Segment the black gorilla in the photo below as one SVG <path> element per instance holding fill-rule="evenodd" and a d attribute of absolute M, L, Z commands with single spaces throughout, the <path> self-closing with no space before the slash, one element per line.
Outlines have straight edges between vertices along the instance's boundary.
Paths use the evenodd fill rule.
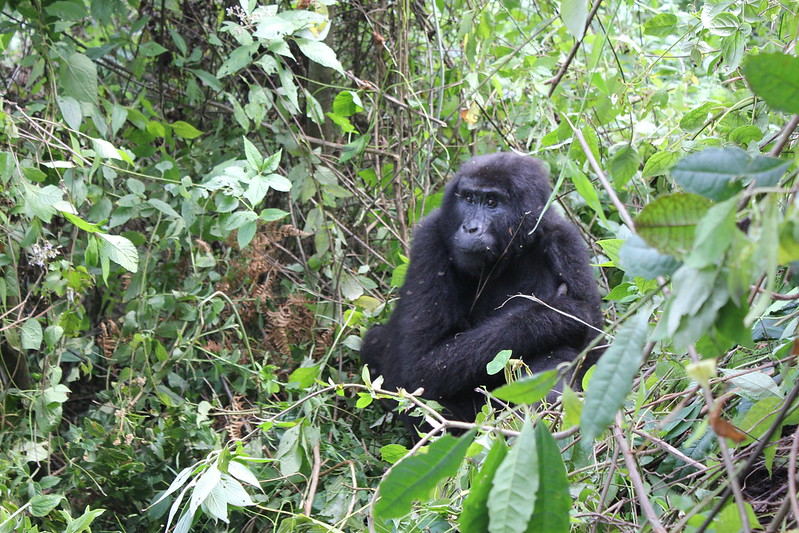
<path fill-rule="evenodd" d="M 485 401 L 474 389 L 479 386 L 493 388 L 504 383 L 503 372 L 489 377 L 485 366 L 502 350 L 509 349 L 535 372 L 553 368 L 563 361 L 572 362 L 598 332 L 529 298 L 508 298 L 520 294 L 533 295 L 553 307 L 574 316 L 595 327 L 601 327 L 600 297 L 590 268 L 588 254 L 575 226 L 551 209 L 541 213 L 551 193 L 546 171 L 538 160 L 506 152 L 475 157 L 463 165 L 446 188 L 441 206 L 424 219 L 414 234 L 410 263 L 395 311 L 386 325 L 374 327 L 367 332 L 362 347 L 362 360 L 369 365 L 373 377 L 384 375 L 384 389 L 424 387 L 423 397 L 439 401 L 453 418 L 470 422 Z"/>

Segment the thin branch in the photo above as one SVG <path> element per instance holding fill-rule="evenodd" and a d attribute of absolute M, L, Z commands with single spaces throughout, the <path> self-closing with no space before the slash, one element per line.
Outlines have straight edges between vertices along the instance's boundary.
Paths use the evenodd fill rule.
<path fill-rule="evenodd" d="M 620 413 L 617 413 L 615 422 L 613 427 L 614 437 L 621 451 L 627 467 L 629 477 L 637 495 L 637 501 L 650 524 L 653 530 L 657 533 L 666 533 L 666 530 L 661 523 L 650 501 L 639 472 L 633 454 L 628 446 L 621 429 L 622 420 Z"/>
<path fill-rule="evenodd" d="M 551 98 L 556 88 L 559 84 L 567 71 L 583 41 L 590 25 L 597 12 L 603 0 L 596 0 L 595 4 L 592 9 L 587 18 L 583 36 L 576 41 L 570 52 L 568 57 L 555 76 L 549 81 L 546 83 L 551 83 L 551 87 L 547 96 Z"/>

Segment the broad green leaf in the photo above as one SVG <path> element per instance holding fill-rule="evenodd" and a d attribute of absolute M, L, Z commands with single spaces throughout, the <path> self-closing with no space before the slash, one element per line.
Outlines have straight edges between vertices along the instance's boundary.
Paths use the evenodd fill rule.
<path fill-rule="evenodd" d="M 678 20 L 676 15 L 669 13 L 660 13 L 647 21 L 643 27 L 644 34 L 661 37 L 674 35 Z"/>
<path fill-rule="evenodd" d="M 646 179 L 647 178 L 663 175 L 680 159 L 680 154 L 668 151 L 661 151 L 654 154 L 647 160 L 642 171 L 642 177 Z"/>
<path fill-rule="evenodd" d="M 64 533 L 82 533 L 85 531 L 89 530 L 91 524 L 94 520 L 105 512 L 105 509 L 100 509 L 92 510 L 87 506 L 83 514 L 79 517 L 69 522 L 63 530 Z"/>
<path fill-rule="evenodd" d="M 701 127 L 705 124 L 711 111 L 715 105 L 709 102 L 705 102 L 684 115 L 680 122 L 680 128 L 687 132 L 694 132 L 699 131 Z"/>
<path fill-rule="evenodd" d="M 613 180 L 614 188 L 620 189 L 626 185 L 639 169 L 641 162 L 641 157 L 632 145 L 626 145 L 615 152 L 610 162 L 610 173 Z"/>
<path fill-rule="evenodd" d="M 168 216 L 176 218 L 180 218 L 180 214 L 175 211 L 173 207 L 169 204 L 163 201 L 158 199 L 153 198 L 148 200 L 148 203 L 162 213 Z"/>
<path fill-rule="evenodd" d="M 344 73 L 343 67 L 337 58 L 335 52 L 327 45 L 323 42 L 319 41 L 300 38 L 293 39 L 303 54 L 313 61 L 321 65 L 335 70 L 340 73 Z"/>
<path fill-rule="evenodd" d="M 287 192 L 291 190 L 292 186 L 292 182 L 283 176 L 276 174 L 270 174 L 264 177 L 264 178 L 268 186 L 271 188 L 281 192 Z"/>
<path fill-rule="evenodd" d="M 728 139 L 731 142 L 746 147 L 750 142 L 762 140 L 763 136 L 763 132 L 757 126 L 751 125 L 743 125 L 745 126 L 740 126 L 735 129 L 729 134 Z"/>
<path fill-rule="evenodd" d="M 30 499 L 30 513 L 34 516 L 39 517 L 43 517 L 50 513 L 64 498 L 64 496 L 60 494 L 37 494 Z"/>
<path fill-rule="evenodd" d="M 799 115 L 799 58 L 779 52 L 758 54 L 747 57 L 743 64 L 743 71 L 747 81 L 753 92 L 765 100 L 773 109 Z"/>
<path fill-rule="evenodd" d="M 696 226 L 694 247 L 685 260 L 686 265 L 695 268 L 702 268 L 709 265 L 719 263 L 723 258 L 732 241 L 736 228 L 735 217 L 737 210 L 737 198 L 732 198 L 724 202 L 711 206 L 707 213 Z"/>
<path fill-rule="evenodd" d="M 184 139 L 191 140 L 203 135 L 203 132 L 199 130 L 192 125 L 184 121 L 176 121 L 171 124 L 172 129 L 176 135 Z"/>
<path fill-rule="evenodd" d="M 674 275 L 672 279 L 672 291 L 666 303 L 663 314 L 659 322 L 657 331 L 663 331 L 657 338 L 664 339 L 674 334 L 680 324 L 683 317 L 690 317 L 696 315 L 711 294 L 718 274 L 715 269 L 695 269 L 683 265 Z"/>
<path fill-rule="evenodd" d="M 602 249 L 604 253 L 608 256 L 609 262 L 606 266 L 617 266 L 619 259 L 619 253 L 621 246 L 626 242 L 621 239 L 603 239 L 596 242 Z"/>
<path fill-rule="evenodd" d="M 138 268 L 138 251 L 131 241 L 123 236 L 98 233 L 97 235 L 103 240 L 102 246 L 100 252 L 101 258 L 106 257 L 124 268 L 130 272 L 135 273 Z"/>
<path fill-rule="evenodd" d="M 123 160 L 123 158 L 118 151 L 110 142 L 97 138 L 91 138 L 93 148 L 98 157 L 105 159 L 110 159 Z"/>
<path fill-rule="evenodd" d="M 737 180 L 745 171 L 748 167 L 750 159 L 746 153 L 737 148 L 709 148 L 700 152 L 688 155 L 678 162 L 673 168 L 671 172 L 674 179 L 680 187 L 689 192 L 700 195 L 715 201 L 726 200 L 742 189 L 742 184 Z"/>
<path fill-rule="evenodd" d="M 43 331 L 40 322 L 38 318 L 28 318 L 19 330 L 21 346 L 23 350 L 38 350 L 40 347 L 43 340 Z"/>
<path fill-rule="evenodd" d="M 437 440 L 429 446 L 426 453 L 418 453 L 394 465 L 389 473 L 378 488 L 378 499 L 373 508 L 374 517 L 381 522 L 391 518 L 401 517 L 410 511 L 414 500 L 425 500 L 440 481 L 448 477 L 455 475 L 473 439 L 475 431 L 473 430 L 458 439 L 450 435 L 446 435 Z"/>
<path fill-rule="evenodd" d="M 247 161 L 252 169 L 256 171 L 260 171 L 264 163 L 264 158 L 254 144 L 245 137 L 243 137 L 244 150 Z"/>
<path fill-rule="evenodd" d="M 358 94 L 352 91 L 347 90 L 338 92 L 334 100 L 332 111 L 337 115 L 344 117 L 349 117 L 363 110 L 363 105 Z"/>
<path fill-rule="evenodd" d="M 244 45 L 237 48 L 228 56 L 217 72 L 216 77 L 220 79 L 235 73 L 251 64 L 252 63 L 253 55 L 258 50 L 259 44 L 252 44 L 250 45 Z"/>
<path fill-rule="evenodd" d="M 495 441 L 486 457 L 478 474 L 473 478 L 468 496 L 464 499 L 461 513 L 458 522 L 461 533 L 483 533 L 489 530 L 488 499 L 494 477 L 498 468 L 506 456 L 509 449 L 504 439 L 500 437 Z"/>
<path fill-rule="evenodd" d="M 661 196 L 644 208 L 635 221 L 635 226 L 639 234 L 647 243 L 663 253 L 675 256 L 679 258 L 693 247 L 696 225 L 708 211 L 711 202 L 700 196 L 688 193 L 675 193 Z"/>
<path fill-rule="evenodd" d="M 746 445 L 761 437 L 770 427 L 773 423 L 776 416 L 783 403 L 783 398 L 774 396 L 769 396 L 752 404 L 748 411 L 741 417 L 736 417 L 735 425 L 747 434 L 747 439 L 743 441 L 742 445 Z"/>
<path fill-rule="evenodd" d="M 570 529 L 570 517 L 569 512 L 572 506 L 569 490 L 569 482 L 561 451 L 546 425 L 540 420 L 535 426 L 535 452 L 538 456 L 539 476 L 539 484 L 532 516 L 526 531 L 530 533 L 546 532 L 551 533 L 568 533 Z"/>
<path fill-rule="evenodd" d="M 401 287 L 404 282 L 408 267 L 408 263 L 404 263 L 397 266 L 392 273 L 390 285 L 393 287 Z"/>
<path fill-rule="evenodd" d="M 407 454 L 408 450 L 406 447 L 399 444 L 389 444 L 380 448 L 380 455 L 382 460 L 387 462 L 390 464 L 395 464 Z"/>
<path fill-rule="evenodd" d="M 713 34 L 724 37 L 732 35 L 738 31 L 741 25 L 741 23 L 737 16 L 728 12 L 724 12 L 712 18 L 707 26 L 708 31 Z"/>
<path fill-rule="evenodd" d="M 539 485 L 539 472 L 538 456 L 535 452 L 535 434 L 531 419 L 526 419 L 520 434 L 498 468 L 492 480 L 492 487 L 488 495 L 489 533 L 516 533 L 525 531 L 532 514 Z"/>
<path fill-rule="evenodd" d="M 570 173 L 570 177 L 579 195 L 585 200 L 587 205 L 593 209 L 595 213 L 600 216 L 600 218 L 605 219 L 605 215 L 596 190 L 589 180 L 583 173 L 576 169 Z"/>
<path fill-rule="evenodd" d="M 290 214 L 287 212 L 279 209 L 273 208 L 269 208 L 262 210 L 259 216 L 260 219 L 269 222 L 279 220 L 288 216 Z"/>
<path fill-rule="evenodd" d="M 510 359 L 512 354 L 512 350 L 501 350 L 486 366 L 486 370 L 489 375 L 494 375 L 502 371 L 505 367 Z"/>
<path fill-rule="evenodd" d="M 744 57 L 748 33 L 751 29 L 748 24 L 745 26 L 749 31 L 738 31 L 728 36 L 721 39 L 721 47 L 723 63 L 722 64 L 722 71 L 727 73 L 735 71 L 739 66 Z"/>
<path fill-rule="evenodd" d="M 96 105 L 97 101 L 97 71 L 95 63 L 85 55 L 80 53 L 74 53 L 64 60 L 61 64 L 59 80 L 64 89 L 66 96 L 70 96 L 79 102 L 84 102 Z"/>
<path fill-rule="evenodd" d="M 257 230 L 257 223 L 254 221 L 249 221 L 244 224 L 238 228 L 237 233 L 237 242 L 240 249 L 244 249 L 251 242 L 255 235 Z"/>
<path fill-rule="evenodd" d="M 737 393 L 752 401 L 757 401 L 772 397 L 782 398 L 783 395 L 779 387 L 772 377 L 762 372 L 750 372 L 742 374 L 738 370 L 726 369 L 720 369 L 721 373 L 728 377 L 733 386 L 739 389 Z"/>
<path fill-rule="evenodd" d="M 92 233 L 101 233 L 103 229 L 99 226 L 84 220 L 76 215 L 64 210 L 60 210 L 61 212 L 61 216 L 65 218 L 79 228 L 87 232 Z"/>
<path fill-rule="evenodd" d="M 64 119 L 68 126 L 74 130 L 79 130 L 83 118 L 83 114 L 79 102 L 74 98 L 70 96 L 59 97 L 59 95 L 56 99 L 58 106 Z"/>
<path fill-rule="evenodd" d="M 582 443 L 586 446 L 590 446 L 595 438 L 599 436 L 613 420 L 617 411 L 622 407 L 632 387 L 633 380 L 643 359 L 643 349 L 646 341 L 649 311 L 640 311 L 620 327 L 613 342 L 599 360 L 589 384 L 581 416 Z"/>
<path fill-rule="evenodd" d="M 561 0 L 560 16 L 563 21 L 570 34 L 576 39 L 582 39 L 585 32 L 585 27 L 587 22 L 588 12 L 588 0 Z"/>
<path fill-rule="evenodd" d="M 501 400 L 519 404 L 531 404 L 539 401 L 545 397 L 552 389 L 558 380 L 558 374 L 557 370 L 548 370 L 533 375 L 515 382 L 509 383 L 494 390 L 492 394 Z"/>
<path fill-rule="evenodd" d="M 189 71 L 199 78 L 203 83 L 212 89 L 220 92 L 223 90 L 223 86 L 215 76 L 206 71 L 199 69 L 189 69 Z"/>
<path fill-rule="evenodd" d="M 139 47 L 139 53 L 146 57 L 155 57 L 164 53 L 168 51 L 166 48 L 154 41 L 147 41 Z"/>

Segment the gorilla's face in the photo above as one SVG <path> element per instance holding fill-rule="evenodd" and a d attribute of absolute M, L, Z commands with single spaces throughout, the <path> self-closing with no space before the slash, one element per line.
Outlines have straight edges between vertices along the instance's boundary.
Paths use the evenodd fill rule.
<path fill-rule="evenodd" d="M 454 220 L 450 221 L 454 231 L 451 243 L 451 251 L 456 267 L 464 273 L 479 274 L 482 269 L 496 262 L 502 253 L 510 238 L 508 223 L 513 217 L 508 194 L 504 189 L 476 178 L 464 176 L 455 185 L 453 210 Z"/>
<path fill-rule="evenodd" d="M 438 221 L 439 229 L 459 273 L 477 277 L 491 268 L 501 270 L 504 262 L 514 256 L 521 247 L 530 245 L 534 238 L 531 233 L 535 226 L 550 193 L 546 171 L 540 163 L 532 158 L 506 153 L 475 157 L 461 167 L 446 190 Z"/>

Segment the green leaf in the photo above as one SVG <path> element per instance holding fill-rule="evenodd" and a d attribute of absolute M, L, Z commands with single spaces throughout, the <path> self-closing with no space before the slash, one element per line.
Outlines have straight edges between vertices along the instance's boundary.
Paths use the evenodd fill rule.
<path fill-rule="evenodd" d="M 763 132 L 757 126 L 751 125 L 746 125 L 744 126 L 740 126 L 735 129 L 729 134 L 728 139 L 731 142 L 746 147 L 750 142 L 762 140 L 763 136 Z"/>
<path fill-rule="evenodd" d="M 400 287 L 403 285 L 409 264 L 404 263 L 397 266 L 392 273 L 390 285 L 393 287 Z"/>
<path fill-rule="evenodd" d="M 610 162 L 610 173 L 613 180 L 614 188 L 620 189 L 629 182 L 638 170 L 641 163 L 641 156 L 632 145 L 626 145 L 615 152 Z"/>
<path fill-rule="evenodd" d="M 191 140 L 203 135 L 203 132 L 199 130 L 192 125 L 186 122 L 182 121 L 176 121 L 171 124 L 171 127 L 175 134 L 184 139 Z"/>
<path fill-rule="evenodd" d="M 501 350 L 486 366 L 486 370 L 489 375 L 494 375 L 502 371 L 505 367 L 510 359 L 512 354 L 512 350 Z"/>
<path fill-rule="evenodd" d="M 646 179 L 647 178 L 663 175 L 680 159 L 680 154 L 668 151 L 661 151 L 654 154 L 646 161 L 642 173 L 642 178 Z"/>
<path fill-rule="evenodd" d="M 139 51 L 143 56 L 148 57 L 155 57 L 164 53 L 168 51 L 166 48 L 154 41 L 147 41 L 139 47 Z"/>
<path fill-rule="evenodd" d="M 486 457 L 478 474 L 473 478 L 470 488 L 470 492 L 464 500 L 462 510 L 458 522 L 461 533 L 483 533 L 489 530 L 488 499 L 494 477 L 498 468 L 506 456 L 509 449 L 504 439 L 500 436 L 494 443 Z"/>
<path fill-rule="evenodd" d="M 43 517 L 50 513 L 64 498 L 64 496 L 60 494 L 37 494 L 32 497 L 30 501 L 30 513 L 34 516 L 39 517 Z"/>
<path fill-rule="evenodd" d="M 95 63 L 85 55 L 80 53 L 74 53 L 67 58 L 61 63 L 60 74 L 60 82 L 64 89 L 66 96 L 70 96 L 79 102 L 84 102 L 96 105 L 97 101 L 97 72 Z"/>
<path fill-rule="evenodd" d="M 541 400 L 550 392 L 558 380 L 558 374 L 557 370 L 547 370 L 514 382 L 506 384 L 494 390 L 492 394 L 501 400 L 519 404 L 531 404 Z"/>
<path fill-rule="evenodd" d="M 671 173 L 677 184 L 687 191 L 716 201 L 728 199 L 742 189 L 742 184 L 736 180 L 748 166 L 750 159 L 746 153 L 737 148 L 709 148 L 700 152 L 686 156 L 675 165 Z"/>
<path fill-rule="evenodd" d="M 535 452 L 535 435 L 532 422 L 526 418 L 519 436 L 495 473 L 488 499 L 489 533 L 516 533 L 525 531 L 532 514 L 539 485 L 539 471 L 538 456 Z"/>
<path fill-rule="evenodd" d="M 249 221 L 242 225 L 237 231 L 237 242 L 240 249 L 243 249 L 251 242 L 255 235 L 257 230 L 257 223 L 254 221 Z"/>
<path fill-rule="evenodd" d="M 138 251 L 131 241 L 123 236 L 98 233 L 98 235 L 103 241 L 100 251 L 101 260 L 104 256 L 121 266 L 130 272 L 135 273 L 138 268 Z"/>
<path fill-rule="evenodd" d="M 260 219 L 269 222 L 279 220 L 288 216 L 290 214 L 287 212 L 279 209 L 273 208 L 269 208 L 262 210 L 259 216 Z"/>
<path fill-rule="evenodd" d="M 298 46 L 301 52 L 307 57 L 313 61 L 323 66 L 333 69 L 342 74 L 345 72 L 335 53 L 330 47 L 323 42 L 319 41 L 300 38 L 295 38 L 295 42 Z"/>
<path fill-rule="evenodd" d="M 694 132 L 699 131 L 701 127 L 705 124 L 711 111 L 716 106 L 709 102 L 705 102 L 684 115 L 679 124 L 681 129 L 687 132 Z"/>
<path fill-rule="evenodd" d="M 38 318 L 28 318 L 20 329 L 20 339 L 22 350 L 38 350 L 40 347 L 43 340 L 43 331 Z"/>
<path fill-rule="evenodd" d="M 715 201 L 721 201 L 730 198 L 744 187 L 743 178 L 751 178 L 757 186 L 775 186 L 778 182 L 791 162 L 765 156 L 752 157 L 738 147 L 717 148 L 713 147 L 687 156 L 674 166 L 671 173 L 677 184 L 687 191 L 704 196 Z"/>
<path fill-rule="evenodd" d="M 646 22 L 643 27 L 643 34 L 661 37 L 673 35 L 676 30 L 676 27 L 678 20 L 676 15 L 669 13 L 660 13 Z"/>
<path fill-rule="evenodd" d="M 535 428 L 535 452 L 538 456 L 539 474 L 539 484 L 532 516 L 526 531 L 530 533 L 546 532 L 551 533 L 568 533 L 570 529 L 570 512 L 572 505 L 569 489 L 569 482 L 561 451 L 546 425 L 540 419 Z"/>
<path fill-rule="evenodd" d="M 264 177 L 266 184 L 271 188 L 281 192 L 287 192 L 291 190 L 292 186 L 291 181 L 284 177 L 277 174 L 270 174 Z"/>
<path fill-rule="evenodd" d="M 79 228 L 87 232 L 92 233 L 101 233 L 103 229 L 99 226 L 84 220 L 76 215 L 64 210 L 60 210 L 61 216 L 65 218 L 73 224 Z"/>
<path fill-rule="evenodd" d="M 696 226 L 694 247 L 685 260 L 686 265 L 695 268 L 700 268 L 720 262 L 731 243 L 736 229 L 735 217 L 737 210 L 737 198 L 732 198 L 724 202 L 712 206 Z"/>
<path fill-rule="evenodd" d="M 79 130 L 82 121 L 83 115 L 79 102 L 74 98 L 70 96 L 65 96 L 63 97 L 57 96 L 56 99 L 58 106 L 64 119 L 68 126 L 74 130 Z"/>
<path fill-rule="evenodd" d="M 79 517 L 71 521 L 69 521 L 66 527 L 63 531 L 65 533 L 81 533 L 88 530 L 91 524 L 94 520 L 106 511 L 102 509 L 91 510 L 87 505 L 85 512 Z"/>
<path fill-rule="evenodd" d="M 245 155 L 248 163 L 253 170 L 260 171 L 264 163 L 264 158 L 254 144 L 245 137 L 243 139 Z"/>
<path fill-rule="evenodd" d="M 635 226 L 639 234 L 647 243 L 663 253 L 680 257 L 692 248 L 695 236 L 695 226 L 707 212 L 711 202 L 700 196 L 688 193 L 676 193 L 661 196 L 644 208 L 635 221 Z"/>
<path fill-rule="evenodd" d="M 387 462 L 390 464 L 395 464 L 407 454 L 408 450 L 407 448 L 399 444 L 389 444 L 380 448 L 380 455 L 382 460 Z"/>
<path fill-rule="evenodd" d="M 418 453 L 396 464 L 378 487 L 378 499 L 373 508 L 374 517 L 380 521 L 403 516 L 410 511 L 414 500 L 425 500 L 442 479 L 455 475 L 473 439 L 475 431 L 473 430 L 458 439 L 450 435 L 445 435 L 429 446 L 426 453 Z"/>
<path fill-rule="evenodd" d="M 91 138 L 93 148 L 98 157 L 105 159 L 110 159 L 123 160 L 123 158 L 115 147 L 109 142 L 102 139 L 95 138 Z"/>
<path fill-rule="evenodd" d="M 354 91 L 345 90 L 338 93 L 334 100 L 332 110 L 336 115 L 343 117 L 349 117 L 364 109 L 359 96 Z"/>
<path fill-rule="evenodd" d="M 560 16 L 563 21 L 570 34 L 576 39 L 582 39 L 585 32 L 585 27 L 587 22 L 588 12 L 588 0 L 561 0 Z"/>
<path fill-rule="evenodd" d="M 589 383 L 580 423 L 584 446 L 590 446 L 593 441 L 613 420 L 617 411 L 622 407 L 626 398 L 632 387 L 633 380 L 643 359 L 643 350 L 647 337 L 649 311 L 641 311 L 626 322 L 620 327 L 612 343 L 599 360 Z"/>
<path fill-rule="evenodd" d="M 170 217 L 177 218 L 181 218 L 181 215 L 169 204 L 161 200 L 153 198 L 148 200 L 148 203 L 162 213 Z"/>
<path fill-rule="evenodd" d="M 734 35 L 739 30 L 741 23 L 737 16 L 729 12 L 724 12 L 712 18 L 707 26 L 708 31 L 712 34 L 723 37 Z"/>
<path fill-rule="evenodd" d="M 766 53 L 749 56 L 743 63 L 743 71 L 747 81 L 753 92 L 765 100 L 773 109 L 794 114 L 799 114 L 799 58 L 779 52 Z"/>

